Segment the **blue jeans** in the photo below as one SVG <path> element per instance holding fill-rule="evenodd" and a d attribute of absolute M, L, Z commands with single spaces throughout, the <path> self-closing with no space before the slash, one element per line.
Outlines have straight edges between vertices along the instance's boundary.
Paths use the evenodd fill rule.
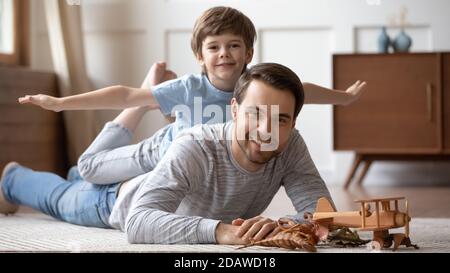
<path fill-rule="evenodd" d="M 5 175 L 2 190 L 7 200 L 15 204 L 28 206 L 40 211 L 53 217 L 74 224 L 94 227 L 111 228 L 108 221 L 112 209 L 116 199 L 116 196 L 120 183 L 105 185 L 98 185 L 90 183 L 82 179 L 77 170 L 76 166 L 69 171 L 67 180 L 55 174 L 47 172 L 38 172 L 22 166 L 19 166 L 12 169 Z"/>

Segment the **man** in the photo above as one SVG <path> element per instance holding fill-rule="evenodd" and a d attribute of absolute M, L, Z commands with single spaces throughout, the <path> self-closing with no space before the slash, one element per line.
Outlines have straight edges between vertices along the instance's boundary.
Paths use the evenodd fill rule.
<path fill-rule="evenodd" d="M 317 199 L 323 196 L 331 198 L 311 159 L 305 144 L 295 127 L 295 123 L 304 101 L 303 87 L 298 77 L 290 69 L 278 64 L 267 63 L 256 65 L 243 74 L 236 85 L 232 106 L 232 121 L 224 124 L 200 125 L 187 130 L 176 138 L 154 170 L 125 182 L 111 185 L 95 185 L 83 180 L 53 182 L 53 190 L 30 196 L 30 188 L 37 187 L 41 189 L 46 185 L 34 185 L 40 173 L 15 165 L 5 168 L 1 186 L 4 197 L 0 196 L 0 209 L 9 203 L 26 204 L 63 220 L 78 224 L 118 228 L 126 232 L 130 243 L 177 243 L 182 244 L 199 243 L 244 244 L 252 238 L 257 240 L 275 235 L 278 231 L 277 222 L 260 216 L 281 186 L 284 186 L 298 213 L 290 218 L 301 221 L 304 212 L 314 210 Z M 124 130 L 117 124 L 102 133 L 110 135 Z M 274 143 L 275 149 L 266 149 Z M 57 196 L 48 197 L 56 192 Z"/>

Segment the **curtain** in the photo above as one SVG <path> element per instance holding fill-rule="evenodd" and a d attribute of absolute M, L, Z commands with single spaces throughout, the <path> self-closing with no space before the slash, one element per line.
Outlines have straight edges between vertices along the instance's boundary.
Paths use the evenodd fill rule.
<path fill-rule="evenodd" d="M 73 95 L 93 90 L 87 76 L 85 59 L 81 17 L 81 10 L 80 5 L 69 5 L 67 1 L 63 0 L 45 0 L 45 11 L 50 43 L 52 59 L 58 79 L 60 95 L 65 96 Z M 94 138 L 96 133 L 96 129 L 94 115 L 94 111 L 65 111 L 63 114 L 65 126 L 68 160 L 71 165 L 76 164 L 78 158 Z"/>

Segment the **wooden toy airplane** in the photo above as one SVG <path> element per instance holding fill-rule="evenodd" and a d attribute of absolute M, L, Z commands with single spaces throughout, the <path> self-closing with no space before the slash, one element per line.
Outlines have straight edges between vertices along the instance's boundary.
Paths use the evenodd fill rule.
<path fill-rule="evenodd" d="M 373 199 L 357 200 L 355 202 L 360 204 L 360 211 L 354 211 L 338 212 L 327 198 L 322 197 L 318 201 L 316 211 L 312 217 L 315 222 L 330 229 L 346 227 L 355 228 L 361 231 L 373 231 L 373 236 L 371 244 L 373 249 L 389 248 L 394 243 L 393 251 L 397 250 L 400 245 L 404 245 L 410 247 L 419 248 L 411 243 L 409 236 L 409 223 L 411 219 L 408 210 L 408 202 L 404 197 L 400 197 Z M 389 229 L 398 228 L 404 227 L 404 233 L 389 234 Z M 405 200 L 405 212 L 399 212 L 399 200 Z M 375 203 L 375 212 L 370 210 L 370 203 Z M 391 208 L 391 201 L 394 201 L 394 209 Z"/>

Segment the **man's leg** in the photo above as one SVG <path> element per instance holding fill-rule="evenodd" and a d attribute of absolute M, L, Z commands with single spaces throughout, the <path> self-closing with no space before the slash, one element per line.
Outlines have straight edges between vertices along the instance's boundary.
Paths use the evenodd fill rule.
<path fill-rule="evenodd" d="M 116 199 L 116 193 L 119 183 L 108 185 L 96 185 L 80 179 L 75 179 L 70 182 L 52 173 L 46 172 L 38 172 L 22 166 L 18 165 L 6 172 L 1 183 L 1 189 L 4 196 L 7 201 L 14 204 L 28 206 L 61 220 L 78 225 L 98 227 L 106 228 L 110 228 L 108 221 L 112 208 Z"/>

